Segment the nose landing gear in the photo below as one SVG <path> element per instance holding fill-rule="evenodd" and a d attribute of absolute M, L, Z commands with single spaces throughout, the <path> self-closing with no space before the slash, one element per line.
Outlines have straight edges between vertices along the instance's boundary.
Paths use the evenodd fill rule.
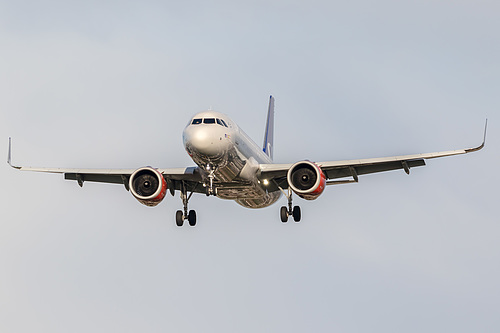
<path fill-rule="evenodd" d="M 215 169 L 209 164 L 207 164 L 205 168 L 206 168 L 206 172 L 208 173 L 209 183 L 206 187 L 206 195 L 208 196 L 212 195 L 216 195 L 216 189 L 213 184 Z"/>

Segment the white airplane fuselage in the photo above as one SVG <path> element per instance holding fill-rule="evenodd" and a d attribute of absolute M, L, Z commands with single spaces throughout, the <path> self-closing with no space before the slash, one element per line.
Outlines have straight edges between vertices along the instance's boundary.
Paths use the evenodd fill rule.
<path fill-rule="evenodd" d="M 211 171 L 214 177 L 215 195 L 223 199 L 235 200 L 240 205 L 250 208 L 260 208 L 269 206 L 278 200 L 281 195 L 280 191 L 274 192 L 268 192 L 265 187 L 258 178 L 259 164 L 273 163 L 271 158 L 242 130 L 225 114 L 212 111 L 205 111 L 193 116 L 183 132 L 183 142 L 186 150 L 192 159 L 205 173 L 201 175 L 207 180 Z"/>

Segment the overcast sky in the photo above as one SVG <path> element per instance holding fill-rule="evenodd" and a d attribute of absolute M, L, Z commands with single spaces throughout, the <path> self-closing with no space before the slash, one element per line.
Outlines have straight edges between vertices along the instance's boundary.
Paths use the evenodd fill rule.
<path fill-rule="evenodd" d="M 498 1 L 389 1 L 137 1 L 0 1 L 0 137 L 4 145 L 0 152 L 7 155 L 8 136 L 13 136 L 13 162 L 20 165 L 99 168 L 178 167 L 194 165 L 182 146 L 181 132 L 192 115 L 210 108 L 227 114 L 261 145 L 269 94 L 276 97 L 275 162 L 289 163 L 304 159 L 318 161 L 389 156 L 464 148 L 481 144 L 485 117 L 490 118 L 486 149 L 477 153 L 428 161 L 427 166 L 413 169 L 410 176 L 398 171 L 360 177 L 359 184 L 331 186 L 315 201 L 294 200 L 303 209 L 302 223 L 280 223 L 279 208 L 286 200 L 261 210 L 244 209 L 233 202 L 194 195 L 189 206 L 199 214 L 196 228 L 175 226 L 174 212 L 182 207 L 178 193 L 153 209 L 140 204 L 120 185 L 85 183 L 83 189 L 57 175 L 20 172 L 3 165 L 0 169 L 0 332 L 499 332 L 500 324 L 499 164 L 500 125 L 500 5 Z"/>

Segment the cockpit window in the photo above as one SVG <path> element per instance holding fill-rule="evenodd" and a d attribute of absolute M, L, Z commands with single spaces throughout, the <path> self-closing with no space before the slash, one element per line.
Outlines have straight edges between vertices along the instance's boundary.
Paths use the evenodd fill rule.
<path fill-rule="evenodd" d="M 217 118 L 193 118 L 191 122 L 192 125 L 195 125 L 203 123 L 206 124 L 217 124 L 221 126 L 228 127 L 224 120 Z"/>

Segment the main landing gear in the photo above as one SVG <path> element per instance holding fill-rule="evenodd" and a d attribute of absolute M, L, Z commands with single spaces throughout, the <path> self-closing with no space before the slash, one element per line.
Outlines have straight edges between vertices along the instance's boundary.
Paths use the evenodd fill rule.
<path fill-rule="evenodd" d="M 187 219 L 190 226 L 195 226 L 197 218 L 195 210 L 188 210 L 188 203 L 190 199 L 194 192 L 194 189 L 188 196 L 186 185 L 182 181 L 181 186 L 180 196 L 183 203 L 183 210 L 178 210 L 175 217 L 177 226 L 181 227 Z M 208 184 L 203 184 L 206 188 L 206 196 L 217 195 L 217 189 L 214 185 L 215 171 L 211 164 L 206 164 L 206 171 L 208 175 Z"/>
<path fill-rule="evenodd" d="M 285 223 L 288 221 L 289 216 L 293 216 L 294 221 L 296 222 L 300 222 L 301 218 L 301 210 L 299 206 L 294 206 L 293 208 L 292 199 L 292 193 L 290 188 L 288 188 L 288 196 L 283 190 L 283 192 L 286 196 L 288 200 L 288 207 L 284 206 L 281 207 L 280 212 L 280 217 L 282 222 Z"/>
<path fill-rule="evenodd" d="M 191 197 L 193 193 L 192 191 L 189 195 L 188 197 L 187 192 L 187 191 L 183 183 L 182 186 L 181 195 L 181 199 L 183 203 L 183 211 L 179 210 L 176 213 L 176 223 L 179 227 L 183 226 L 185 220 L 187 220 L 190 226 L 195 226 L 196 224 L 196 214 L 195 210 L 190 210 L 188 213 L 188 202 Z"/>

